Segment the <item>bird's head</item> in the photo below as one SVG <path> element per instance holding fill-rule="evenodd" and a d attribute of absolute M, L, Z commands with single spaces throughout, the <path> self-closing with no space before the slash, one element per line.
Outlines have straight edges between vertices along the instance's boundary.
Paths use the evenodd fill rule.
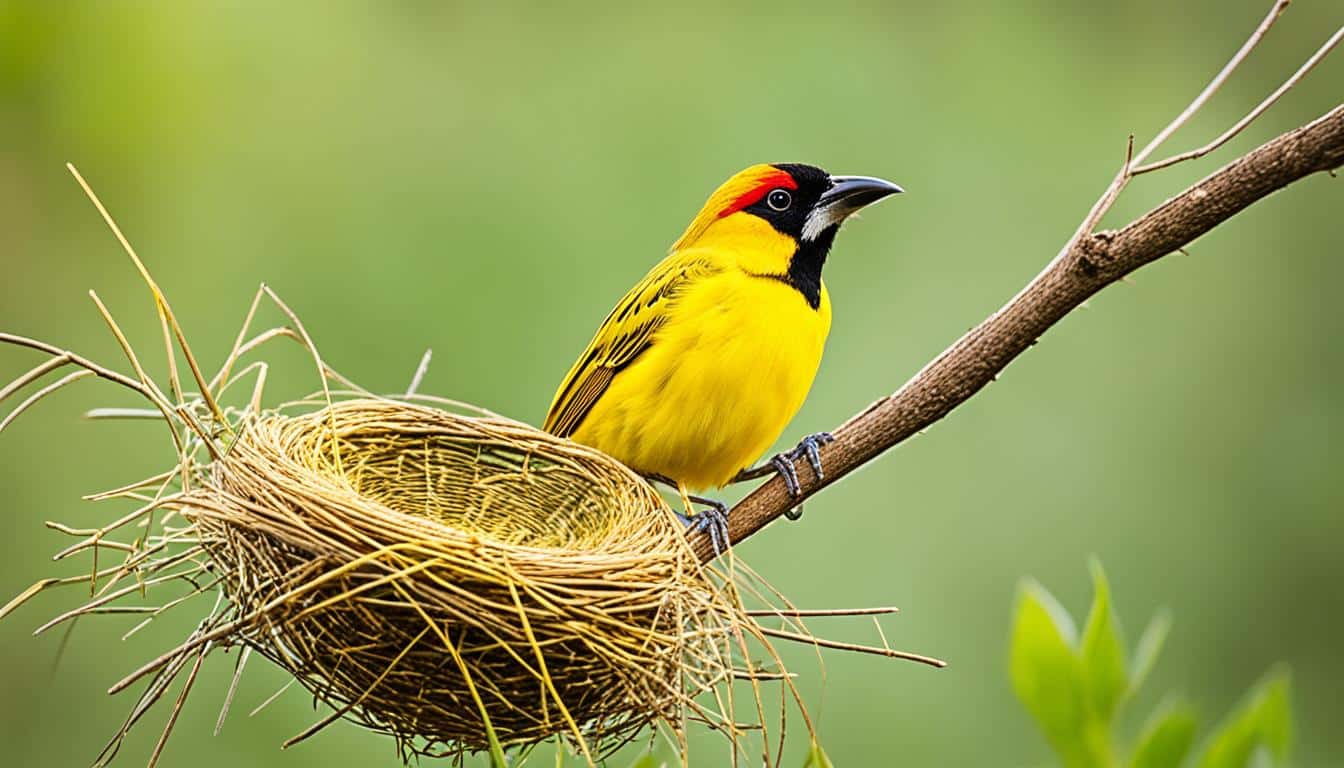
<path fill-rule="evenodd" d="M 814 261 L 818 273 L 838 229 L 847 218 L 859 210 L 902 190 L 890 182 L 872 177 L 832 175 L 817 167 L 803 164 L 780 163 L 754 165 L 734 175 L 718 188 L 673 247 L 674 251 L 692 247 L 728 246 L 761 262 L 754 266 L 767 273 L 788 272 L 795 254 Z"/>

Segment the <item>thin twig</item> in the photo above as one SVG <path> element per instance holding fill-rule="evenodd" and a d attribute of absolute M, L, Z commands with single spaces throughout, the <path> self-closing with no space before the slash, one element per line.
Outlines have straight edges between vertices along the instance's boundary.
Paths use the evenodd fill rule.
<path fill-rule="evenodd" d="M 822 647 L 863 653 L 912 661 L 938 668 L 947 667 L 947 662 L 932 657 L 881 647 L 871 646 L 828 640 L 809 635 L 759 626 L 757 630 L 764 635 Z"/>
<path fill-rule="evenodd" d="M 893 614 L 899 612 L 899 607 L 869 607 L 867 608 L 828 609 L 798 609 L 776 608 L 760 610 L 747 610 L 744 614 L 754 617 L 787 617 L 796 618 L 819 617 L 837 617 L 879 615 Z"/>
<path fill-rule="evenodd" d="M 1118 199 L 1134 175 L 1133 168 L 1142 163 L 1206 104 L 1259 44 L 1289 4 L 1291 0 L 1276 0 L 1269 12 L 1242 46 L 1206 86 L 1177 117 L 1170 122 L 1135 155 L 1134 150 L 1134 135 L 1129 136 L 1125 161 L 1121 168 L 1056 258 L 1063 258 L 1066 253 L 1085 238 L 1090 236 Z M 1047 268 L 1054 265 L 1053 261 Z"/>
<path fill-rule="evenodd" d="M 103 407 L 90 409 L 83 414 L 84 418 L 90 420 L 152 420 L 157 421 L 162 420 L 162 414 L 156 410 L 143 408 L 131 408 Z"/>
<path fill-rule="evenodd" d="M 157 742 L 148 762 L 148 768 L 155 768 L 159 760 L 181 712 L 197 678 L 203 662 L 211 649 L 208 644 L 200 649 L 190 670 L 158 741 Z"/>
<path fill-rule="evenodd" d="M 259 705 L 249 712 L 249 717 L 254 717 L 270 705 L 275 701 L 298 681 L 297 677 L 292 677 L 287 681 L 281 687 L 260 703 Z"/>
<path fill-rule="evenodd" d="M 329 409 L 333 401 L 327 374 L 327 367 L 310 335 L 296 313 L 286 304 L 279 297 L 269 286 L 263 284 L 261 288 L 278 308 L 290 319 L 308 350 L 317 368 L 322 390 L 326 399 L 326 403 Z M 333 438 L 330 442 L 333 457 L 338 473 L 343 472 L 340 447 L 340 441 L 335 439 L 336 427 L 334 420 L 331 424 Z"/>
<path fill-rule="evenodd" d="M 1299 82 L 1344 39 L 1344 27 L 1341 27 L 1287 80 L 1243 118 L 1214 140 L 1202 147 L 1134 168 L 1130 175 L 1139 175 L 1158 170 L 1182 162 L 1202 157 L 1217 149 L 1232 139 L 1279 100 L 1284 94 Z"/>
<path fill-rule="evenodd" d="M 235 666 L 235 669 L 215 726 L 214 735 L 218 736 L 221 732 L 228 714 L 232 706 L 242 674 L 252 652 L 252 646 L 244 645 Z"/>
<path fill-rule="evenodd" d="M 4 419 L 0 419 L 0 433 L 20 415 L 30 407 L 48 395 L 80 379 L 95 375 L 91 370 L 80 370 L 71 373 L 60 379 L 42 388 L 16 406 Z"/>
<path fill-rule="evenodd" d="M 1135 164 L 1141 164 L 1177 130 L 1202 108 L 1207 101 L 1215 94 L 1265 36 L 1280 16 L 1290 4 L 1290 0 L 1277 0 L 1266 16 L 1248 39 L 1213 79 L 1188 106 L 1147 144 L 1134 158 Z"/>
<path fill-rule="evenodd" d="M 167 398 L 148 376 L 124 333 L 95 291 L 90 290 L 88 294 L 121 347 L 142 385 L 141 391 L 150 402 L 163 413 L 165 425 L 169 428 L 179 455 L 183 455 L 184 447 L 173 418 L 174 408 Z M 185 470 L 183 470 L 183 482 L 186 482 Z"/>
<path fill-rule="evenodd" d="M 261 285 L 254 295 L 241 327 L 229 354 L 220 369 L 206 386 L 211 391 L 217 391 L 221 383 L 228 380 L 233 366 L 242 354 L 241 348 L 246 338 L 265 291 L 264 284 Z"/>
<path fill-rule="evenodd" d="M 50 344 L 26 337 L 0 332 L 0 343 L 28 348 L 66 359 L 82 368 L 92 371 L 101 378 L 111 381 L 132 390 L 148 399 L 152 399 L 144 385 L 129 377 L 95 363 L 88 359 Z"/>
<path fill-rule="evenodd" d="M 157 307 L 165 322 L 170 325 L 172 330 L 204 398 L 214 417 L 226 431 L 232 430 L 219 406 L 210 395 L 209 388 L 190 348 L 186 341 L 185 336 L 164 295 L 117 224 L 98 197 L 73 164 L 66 163 L 68 169 L 98 211 L 138 270 L 154 296 Z"/>
<path fill-rule="evenodd" d="M 410 384 L 405 393 L 405 397 L 414 397 L 419 388 L 428 369 L 432 356 L 432 349 L 426 349 L 416 369 Z"/>
<path fill-rule="evenodd" d="M 14 380 L 8 385 L 0 389 L 0 403 L 15 393 L 49 373 L 71 362 L 69 355 L 62 354 L 53 357 L 35 367 L 25 374 Z"/>

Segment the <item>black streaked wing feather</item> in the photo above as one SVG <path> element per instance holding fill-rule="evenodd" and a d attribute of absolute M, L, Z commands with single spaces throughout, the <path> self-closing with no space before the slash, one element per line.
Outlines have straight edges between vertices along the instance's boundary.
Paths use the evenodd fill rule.
<path fill-rule="evenodd" d="M 604 321 L 585 351 L 563 381 L 550 408 L 544 429 L 558 436 L 567 437 L 574 433 L 620 371 L 633 362 L 653 343 L 654 334 L 667 322 L 670 311 L 680 293 L 697 280 L 719 271 L 707 256 L 691 251 L 670 256 L 658 265 L 620 301 Z"/>

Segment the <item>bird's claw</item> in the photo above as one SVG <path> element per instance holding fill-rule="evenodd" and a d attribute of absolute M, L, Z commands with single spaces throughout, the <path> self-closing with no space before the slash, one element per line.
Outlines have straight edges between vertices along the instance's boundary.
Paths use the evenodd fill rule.
<path fill-rule="evenodd" d="M 789 454 L 781 453 L 772 457 L 771 462 L 783 480 L 790 496 L 797 496 L 802 493 L 795 466 Z"/>
<path fill-rule="evenodd" d="M 708 508 L 700 511 L 694 515 L 676 513 L 680 521 L 692 532 L 704 533 L 709 536 L 715 557 L 721 554 L 727 549 L 730 540 L 727 521 L 728 507 L 721 502 L 704 499 L 696 500 L 706 504 Z"/>
<path fill-rule="evenodd" d="M 801 494 L 801 488 L 794 462 L 805 457 L 819 481 L 825 478 L 820 455 L 820 446 L 834 441 L 834 436 L 828 431 L 805 436 L 796 447 L 790 451 L 773 456 L 771 462 L 783 479 L 790 496 L 797 496 Z M 801 512 L 796 516 L 801 517 Z M 791 516 L 790 519 L 798 519 Z"/>
<path fill-rule="evenodd" d="M 800 443 L 794 450 L 795 457 L 800 450 L 807 458 L 819 481 L 825 478 L 820 455 L 820 446 L 834 442 L 835 436 L 827 431 L 805 436 Z"/>

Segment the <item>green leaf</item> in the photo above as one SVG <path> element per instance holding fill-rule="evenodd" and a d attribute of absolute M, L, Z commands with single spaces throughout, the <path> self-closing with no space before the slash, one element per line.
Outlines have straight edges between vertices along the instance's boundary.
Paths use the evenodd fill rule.
<path fill-rule="evenodd" d="M 1251 689 L 1234 711 L 1228 715 L 1212 737 L 1199 764 L 1200 768 L 1246 768 L 1256 756 L 1257 751 L 1263 750 L 1272 765 L 1282 765 L 1289 753 L 1292 737 L 1291 684 L 1287 671 L 1280 669 L 1272 671 Z"/>
<path fill-rule="evenodd" d="M 1198 725 L 1198 717 L 1192 708 L 1181 702 L 1164 705 L 1146 722 L 1141 732 L 1131 763 L 1131 768 L 1179 768 L 1192 746 Z"/>
<path fill-rule="evenodd" d="M 803 768 L 834 768 L 834 765 L 821 747 L 816 741 L 813 741 Z"/>
<path fill-rule="evenodd" d="M 1129 688 L 1130 693 L 1136 692 L 1141 686 L 1154 666 L 1171 628 L 1172 620 L 1169 612 L 1164 609 L 1160 611 L 1152 618 L 1140 637 L 1134 656 L 1130 675 Z"/>
<path fill-rule="evenodd" d="M 629 766 L 629 768 L 666 768 L 666 763 L 658 760 L 651 752 L 642 756 Z"/>
<path fill-rule="evenodd" d="M 1083 680 L 1089 706 L 1101 725 L 1110 723 L 1120 702 L 1129 690 L 1124 648 L 1118 621 L 1112 608 L 1109 585 L 1099 560 L 1092 558 L 1089 563 L 1094 587 L 1094 597 L 1081 641 L 1081 649 Z"/>
<path fill-rule="evenodd" d="M 1087 713 L 1080 658 L 1074 649 L 1076 634 L 1072 620 L 1048 591 L 1033 580 L 1024 580 L 1019 588 L 1010 648 L 1010 673 L 1015 693 L 1036 720 L 1050 743 L 1067 765 L 1090 765 L 1086 734 Z"/>

